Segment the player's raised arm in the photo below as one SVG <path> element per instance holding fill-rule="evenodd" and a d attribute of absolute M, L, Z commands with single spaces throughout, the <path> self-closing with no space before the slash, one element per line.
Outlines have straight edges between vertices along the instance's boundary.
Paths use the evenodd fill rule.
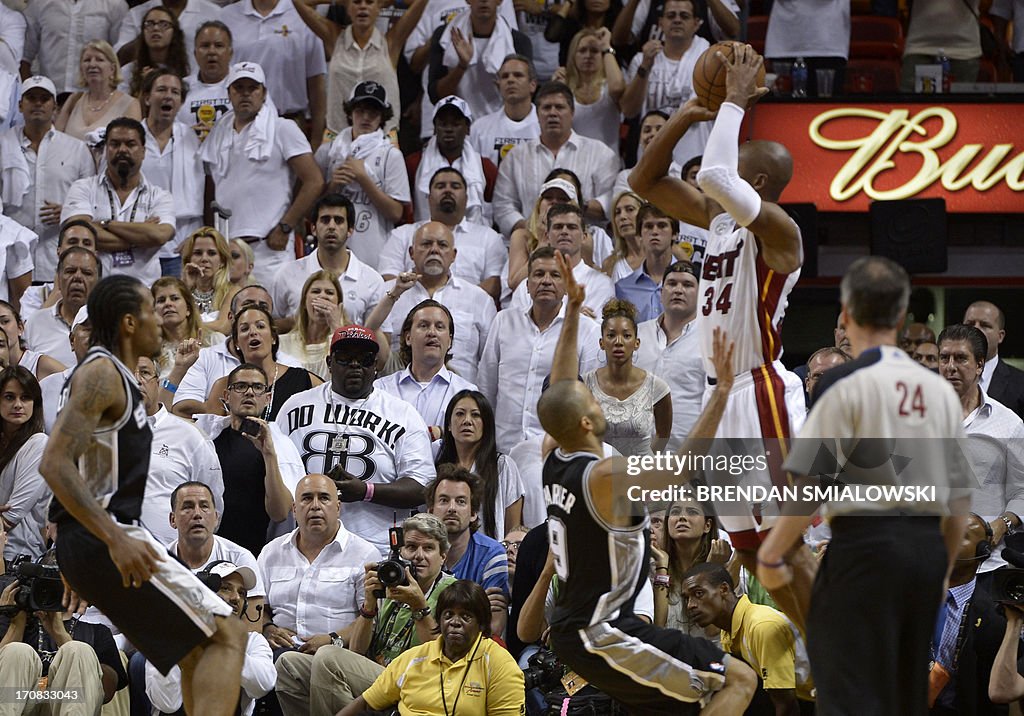
<path fill-rule="evenodd" d="M 105 415 L 118 416 L 124 412 L 127 396 L 118 370 L 108 360 L 94 360 L 80 367 L 73 375 L 68 403 L 59 414 L 38 469 L 57 499 L 72 516 L 110 549 L 111 557 L 121 572 L 125 586 L 140 586 L 154 573 L 158 556 L 147 543 L 127 537 L 91 493 L 78 468 L 78 461 L 94 438 L 94 431 Z"/>
<path fill-rule="evenodd" d="M 551 386 L 561 380 L 577 380 L 579 375 L 578 332 L 580 315 L 585 297 L 585 288 L 576 281 L 571 268 L 562 252 L 556 252 L 555 258 L 565 286 L 567 302 L 564 320 L 553 358 L 550 376 Z"/>
<path fill-rule="evenodd" d="M 699 103 L 694 97 L 677 110 L 651 141 L 627 179 L 632 189 L 643 198 L 674 218 L 696 226 L 707 228 L 714 215 L 721 212 L 721 208 L 680 177 L 668 176 L 674 147 L 693 123 L 715 119 L 715 114 Z"/>
<path fill-rule="evenodd" d="M 720 57 L 727 67 L 726 98 L 720 108 L 706 146 L 697 180 L 703 191 L 733 217 L 739 225 L 750 229 L 762 243 L 762 253 L 769 267 L 779 272 L 789 273 L 799 268 L 802 262 L 802 247 L 799 228 L 777 203 L 783 190 L 792 177 L 792 158 L 784 146 L 776 142 L 754 141 L 738 147 L 739 132 L 746 108 L 766 93 L 768 88 L 758 87 L 757 77 L 764 61 L 751 47 L 745 45 L 734 50 L 731 58 Z M 741 153 L 743 158 L 742 177 L 740 172 L 739 161 Z"/>

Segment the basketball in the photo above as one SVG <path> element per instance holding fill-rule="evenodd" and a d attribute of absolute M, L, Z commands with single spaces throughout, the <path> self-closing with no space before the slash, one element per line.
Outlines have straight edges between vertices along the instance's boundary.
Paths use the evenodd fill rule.
<path fill-rule="evenodd" d="M 716 52 L 721 52 L 727 59 L 731 59 L 735 48 L 743 44 L 735 41 L 723 41 L 710 46 L 696 61 L 693 72 L 693 86 L 700 103 L 712 111 L 717 111 L 726 97 L 726 83 L 727 69 L 725 63 L 716 56 Z M 764 86 L 765 73 L 763 64 L 758 73 L 757 83 L 760 88 Z"/>

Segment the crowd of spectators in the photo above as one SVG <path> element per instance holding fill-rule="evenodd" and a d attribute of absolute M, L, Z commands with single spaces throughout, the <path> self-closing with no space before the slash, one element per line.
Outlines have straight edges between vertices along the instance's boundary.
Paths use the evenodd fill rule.
<path fill-rule="evenodd" d="M 838 94 L 850 54 L 851 2 L 696 0 L 522 0 L 419 0 L 391 5 L 378 0 L 151 0 L 130 6 L 123 0 L 5 0 L 0 11 L 0 536 L 7 571 L 21 558 L 48 560 L 47 488 L 37 469 L 67 379 L 88 349 L 91 326 L 85 304 L 99 277 L 126 272 L 151 286 L 164 347 L 133 366 L 154 438 L 141 523 L 225 600 L 250 631 L 242 682 L 241 711 L 280 708 L 284 714 L 348 714 L 395 705 L 430 712 L 520 714 L 525 692 L 521 669 L 541 643 L 559 583 L 548 550 L 541 482 L 541 428 L 537 412 L 564 317 L 560 252 L 586 295 L 578 342 L 579 373 L 607 417 L 606 455 L 641 456 L 680 447 L 700 412 L 707 379 L 698 348 L 698 289 L 708 230 L 670 218 L 628 188 L 629 169 L 672 115 L 693 97 L 692 67 L 711 42 L 747 38 L 747 18 L 758 11 L 768 19 L 763 51 L 776 78 L 799 57 L 808 64 L 808 95 L 820 95 L 816 70 L 833 70 Z M 711 506 L 682 500 L 653 513 L 651 579 L 637 612 L 653 623 L 712 640 L 764 673 L 762 686 L 775 713 L 805 712 L 814 698 L 802 635 L 734 556 Z M 985 469 L 985 489 L 965 539 L 992 549 L 954 577 L 957 600 L 985 593 L 1024 511 L 1024 375 L 998 356 L 1008 323 L 1000 307 L 980 301 L 938 335 L 922 324 L 907 326 L 903 347 L 917 362 L 949 379 L 960 397 L 974 462 Z M 82 615 L 24 611 L 1 617 L 0 684 L 85 684 L 87 703 L 119 713 L 181 709 L 180 674 L 161 675 L 93 609 Z M 902 88 L 913 90 L 915 66 L 947 55 L 955 81 L 976 81 L 987 58 L 1024 81 L 1024 32 L 1007 32 L 1024 6 L 1015 0 L 916 0 L 907 13 Z M 958 664 L 993 676 L 992 698 L 1007 701 L 1024 692 L 1002 661 L 1016 658 L 1020 613 L 1010 612 L 1001 649 L 1002 618 L 980 597 L 972 603 L 999 627 L 965 643 L 978 653 Z M 671 172 L 694 184 L 711 124 L 694 125 L 674 148 Z M 833 340 L 799 368 L 809 398 L 823 372 L 852 358 L 840 324 Z M 958 713 L 966 693 L 990 714 L 987 690 L 955 677 L 938 696 L 939 713 Z M 984 56 L 979 16 L 995 30 L 996 50 Z M 0 589 L 0 608 L 17 604 L 19 586 Z M 944 623 L 955 631 L 967 611 L 958 601 Z M 816 527 L 807 538 L 824 554 L 828 529 Z M 397 580 L 378 567 L 389 558 L 400 566 Z M 877 1 L 878 15 L 895 15 L 896 8 Z"/>

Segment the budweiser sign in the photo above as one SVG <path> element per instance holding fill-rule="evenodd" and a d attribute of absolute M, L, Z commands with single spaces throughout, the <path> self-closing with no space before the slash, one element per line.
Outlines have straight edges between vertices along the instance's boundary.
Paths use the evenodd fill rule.
<path fill-rule="evenodd" d="M 782 197 L 784 202 L 814 202 L 823 211 L 866 211 L 871 200 L 944 197 L 951 212 L 1024 213 L 1024 125 L 1024 116 L 1014 104 L 911 105 L 764 104 L 756 108 L 748 125 L 750 138 L 781 140 L 794 156 L 794 179 Z"/>

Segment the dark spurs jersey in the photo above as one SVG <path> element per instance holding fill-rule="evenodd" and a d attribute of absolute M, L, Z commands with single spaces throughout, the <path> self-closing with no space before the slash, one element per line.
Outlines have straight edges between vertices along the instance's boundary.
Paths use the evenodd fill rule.
<path fill-rule="evenodd" d="M 559 449 L 551 452 L 543 466 L 543 488 L 547 510 L 547 522 L 550 544 L 560 582 L 551 626 L 561 629 L 577 629 L 633 615 L 634 601 L 648 575 L 649 521 L 646 517 L 629 528 L 618 528 L 607 524 L 596 512 L 587 495 L 587 482 L 591 470 L 601 458 L 591 453 L 564 453 Z"/>
<path fill-rule="evenodd" d="M 101 359 L 109 359 L 119 372 L 126 396 L 125 411 L 114 424 L 97 428 L 93 433 L 93 441 L 78 460 L 78 468 L 90 491 L 102 507 L 123 520 L 139 520 L 149 466 L 152 436 L 140 390 L 133 373 L 105 347 L 93 346 L 76 368 L 62 390 L 58 411 L 62 409 L 69 399 L 75 372 L 87 363 Z M 50 519 L 57 523 L 73 519 L 55 498 L 50 509 Z"/>

